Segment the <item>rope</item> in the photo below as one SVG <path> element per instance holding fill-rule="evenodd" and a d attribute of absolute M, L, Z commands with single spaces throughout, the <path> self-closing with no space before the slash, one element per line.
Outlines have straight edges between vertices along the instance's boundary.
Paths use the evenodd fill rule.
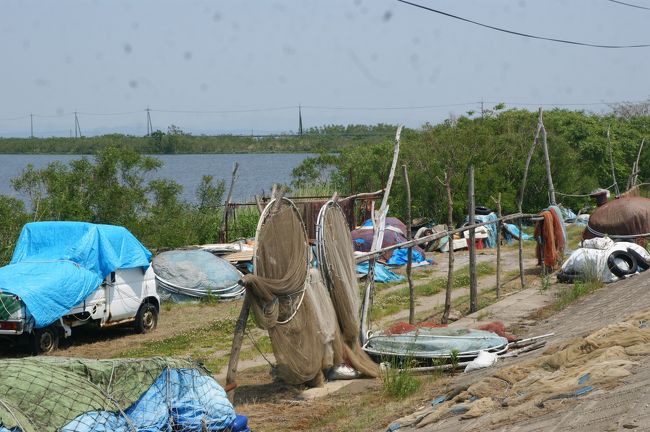
<path fill-rule="evenodd" d="M 260 354 L 269 365 L 271 368 L 275 369 L 276 365 L 272 364 L 264 354 L 258 346 L 256 342 L 252 337 L 250 334 L 250 332 L 246 331 L 246 334 L 249 338 L 253 344 L 254 346 Z"/>
<path fill-rule="evenodd" d="M 582 194 L 570 194 L 558 192 L 554 192 L 558 195 L 560 195 L 570 197 L 587 197 L 591 196 L 592 193 Z M 615 186 L 615 184 L 613 184 L 606 188 L 604 189 L 608 190 Z"/>
<path fill-rule="evenodd" d="M 611 235 L 604 233 L 599 232 L 594 229 L 587 224 L 587 228 L 589 232 L 597 236 L 598 237 L 608 237 L 614 239 L 633 239 L 637 238 L 650 237 L 650 233 L 639 234 L 623 235 Z"/>

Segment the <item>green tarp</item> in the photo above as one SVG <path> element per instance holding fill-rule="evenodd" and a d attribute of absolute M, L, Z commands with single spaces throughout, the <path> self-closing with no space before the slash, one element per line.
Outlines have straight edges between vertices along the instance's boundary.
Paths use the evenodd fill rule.
<path fill-rule="evenodd" d="M 202 367 L 188 360 L 160 358 L 138 359 L 96 360 L 56 357 L 41 357 L 37 358 L 9 359 L 0 360 L 0 425 L 10 430 L 17 426 L 24 432 L 55 432 L 81 414 L 92 411 L 103 411 L 118 412 L 126 410 L 150 387 L 162 371 L 169 368 L 197 368 L 208 374 Z"/>

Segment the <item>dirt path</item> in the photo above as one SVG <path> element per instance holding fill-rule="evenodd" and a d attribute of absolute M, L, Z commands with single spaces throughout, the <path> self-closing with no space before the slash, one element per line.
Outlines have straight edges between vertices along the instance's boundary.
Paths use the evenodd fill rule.
<path fill-rule="evenodd" d="M 442 291 L 431 296 L 421 296 L 417 298 L 417 304 L 415 308 L 416 316 L 421 316 L 444 306 L 446 292 Z M 502 263 L 501 270 L 503 275 L 514 270 L 518 269 L 518 252 L 515 250 L 508 250 L 502 254 Z M 377 328 L 383 328 L 390 324 L 395 322 L 408 320 L 409 310 L 404 310 L 383 318 L 374 324 Z M 496 275 L 482 276 L 478 281 L 477 287 L 478 293 L 495 288 L 496 284 Z M 453 290 L 451 294 L 452 301 L 461 297 L 469 295 L 469 286 L 458 288 Z M 478 262 L 495 262 L 496 257 L 495 253 L 484 253 L 476 257 Z M 459 268 L 468 263 L 468 254 L 458 256 L 458 263 L 454 267 Z M 531 268 L 535 266 L 536 260 L 532 259 L 524 259 L 524 268 Z M 446 262 L 437 272 L 446 276 L 448 266 Z M 391 286 L 391 291 L 395 288 Z M 414 285 L 418 285 L 417 281 Z"/>

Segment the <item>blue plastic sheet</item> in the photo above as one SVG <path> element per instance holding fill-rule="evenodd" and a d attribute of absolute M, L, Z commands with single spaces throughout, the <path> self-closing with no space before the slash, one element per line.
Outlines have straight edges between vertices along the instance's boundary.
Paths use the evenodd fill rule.
<path fill-rule="evenodd" d="M 0 268 L 0 291 L 18 295 L 23 301 L 34 319 L 36 328 L 44 327 L 57 320 L 93 292 L 107 275 L 119 268 L 148 267 L 151 254 L 129 231 L 122 227 L 76 222 L 36 222 L 24 225 L 19 238 L 10 265 Z"/>
<path fill-rule="evenodd" d="M 504 238 L 507 244 L 511 244 L 514 239 L 519 239 L 520 233 L 517 225 L 513 224 L 505 223 L 503 225 L 505 229 L 504 234 Z M 530 235 L 523 232 L 522 236 L 522 240 L 530 240 L 534 237 Z"/>
<path fill-rule="evenodd" d="M 496 220 L 498 219 L 496 214 L 493 212 L 487 215 L 475 215 L 475 221 L 479 223 L 495 221 L 495 223 L 484 225 L 488 232 L 488 237 L 483 240 L 483 245 L 488 248 L 492 248 L 496 247 L 497 235 L 497 227 Z M 467 215 L 464 222 L 469 223 L 469 217 Z"/>
<path fill-rule="evenodd" d="M 393 250 L 392 254 L 388 260 L 386 264 L 393 266 L 401 266 L 407 264 L 408 258 L 408 248 L 400 248 Z M 414 248 L 412 251 L 412 263 L 419 263 L 425 261 L 425 257 L 421 253 Z"/>
<path fill-rule="evenodd" d="M 393 282 L 400 281 L 404 279 L 404 277 L 396 274 L 383 265 L 379 263 L 375 263 L 374 272 L 374 281 L 382 283 L 387 282 Z M 368 275 L 368 262 L 364 262 L 356 265 L 356 273 L 361 274 Z"/>
<path fill-rule="evenodd" d="M 172 432 L 172 424 L 184 431 L 201 432 L 203 424 L 208 431 L 222 431 L 232 426 L 236 418 L 235 412 L 224 391 L 213 378 L 203 375 L 196 369 L 169 369 L 162 372 L 148 390 L 130 407 L 124 411 L 125 416 L 118 413 L 106 411 L 95 411 L 82 414 L 60 429 L 61 432 L 129 432 L 134 428 L 139 432 Z"/>

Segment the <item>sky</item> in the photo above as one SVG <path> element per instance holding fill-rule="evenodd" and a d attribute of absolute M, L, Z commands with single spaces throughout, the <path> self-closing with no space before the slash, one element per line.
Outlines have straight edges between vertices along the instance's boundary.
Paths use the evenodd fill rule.
<path fill-rule="evenodd" d="M 146 135 L 148 107 L 153 129 L 166 130 L 172 124 L 192 134 L 268 134 L 298 131 L 298 105 L 306 128 L 331 124 L 402 124 L 415 128 L 484 107 L 489 108 L 498 103 L 535 110 L 539 104 L 548 109 L 554 106 L 602 112 L 610 102 L 647 100 L 650 95 L 650 48 L 604 49 L 554 43 L 497 32 L 391 0 L 251 0 L 223 1 L 164 0 L 98 1 L 62 0 L 2 0 L 0 23 L 0 136 L 29 137 L 31 117 L 35 137 L 74 135 L 76 111 L 82 134 L 122 133 Z M 498 27 L 531 34 L 598 44 L 650 44 L 650 10 L 630 7 L 608 0 L 411 0 L 416 3 Z M 650 0 L 626 0 L 630 3 L 650 8 Z"/>

